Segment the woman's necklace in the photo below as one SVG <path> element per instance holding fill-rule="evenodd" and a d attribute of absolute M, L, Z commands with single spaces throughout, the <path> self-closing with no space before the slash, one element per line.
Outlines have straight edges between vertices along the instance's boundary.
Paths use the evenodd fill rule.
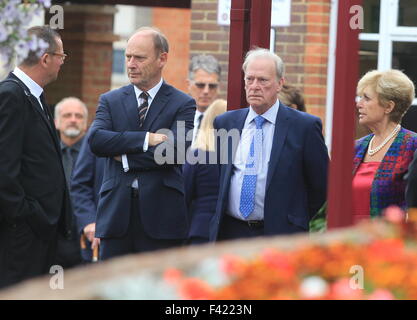
<path fill-rule="evenodd" d="M 370 141 L 368 148 L 368 152 L 367 150 L 368 155 L 372 156 L 382 149 L 399 131 L 401 129 L 401 125 L 399 123 L 394 129 L 385 139 L 380 145 L 373 149 L 371 148 L 375 135 L 374 135 Z"/>

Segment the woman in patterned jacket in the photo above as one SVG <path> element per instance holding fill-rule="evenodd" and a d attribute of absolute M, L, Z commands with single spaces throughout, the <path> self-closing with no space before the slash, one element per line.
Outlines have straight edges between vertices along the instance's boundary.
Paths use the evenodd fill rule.
<path fill-rule="evenodd" d="M 370 129 L 373 133 L 356 141 L 353 175 L 353 222 L 356 223 L 361 220 L 380 216 L 384 208 L 394 204 L 405 210 L 405 191 L 406 183 L 404 178 L 417 146 L 417 134 L 401 127 L 400 123 L 403 116 L 410 106 L 414 98 L 415 92 L 413 83 L 405 74 L 398 70 L 378 71 L 374 70 L 367 73 L 359 81 L 357 91 L 360 98 L 357 107 L 359 118 L 359 123 L 364 125 Z"/>

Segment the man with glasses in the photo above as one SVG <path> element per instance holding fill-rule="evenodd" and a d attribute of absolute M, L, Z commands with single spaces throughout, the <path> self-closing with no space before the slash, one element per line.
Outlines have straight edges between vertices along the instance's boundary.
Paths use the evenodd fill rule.
<path fill-rule="evenodd" d="M 195 140 L 199 126 L 200 127 L 202 118 L 204 113 L 208 107 L 217 97 L 221 72 L 221 68 L 217 59 L 210 55 L 199 55 L 192 58 L 189 67 L 189 78 L 187 81 L 189 93 L 195 99 L 197 108 L 194 119 L 194 124 L 193 141 Z"/>
<path fill-rule="evenodd" d="M 58 33 L 48 27 L 32 27 L 28 32 L 29 36 L 33 35 L 47 43 L 48 47 L 46 52 L 30 51 L 28 55 L 0 85 L 0 252 L 0 287 L 7 286 L 31 277 L 47 273 L 55 262 L 55 255 L 58 233 L 67 233 L 66 226 L 70 226 L 71 214 L 69 194 L 62 165 L 60 146 L 55 126 L 44 97 L 43 88 L 57 78 L 64 57 L 62 41 Z"/>

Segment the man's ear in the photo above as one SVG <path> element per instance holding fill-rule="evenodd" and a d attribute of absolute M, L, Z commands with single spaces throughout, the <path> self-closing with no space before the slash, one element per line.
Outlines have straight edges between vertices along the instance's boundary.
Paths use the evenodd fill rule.
<path fill-rule="evenodd" d="M 41 62 L 39 62 L 41 66 L 46 67 L 48 62 L 48 59 L 50 59 L 50 55 L 47 53 L 45 53 L 41 56 L 40 61 Z"/>
<path fill-rule="evenodd" d="M 278 85 L 279 83 L 278 93 L 282 90 L 283 86 L 285 83 L 285 78 L 283 77 L 279 80 Z"/>
<path fill-rule="evenodd" d="M 168 53 L 166 52 L 160 53 L 160 56 L 159 56 L 161 67 L 165 66 L 165 65 L 167 62 L 168 57 Z"/>

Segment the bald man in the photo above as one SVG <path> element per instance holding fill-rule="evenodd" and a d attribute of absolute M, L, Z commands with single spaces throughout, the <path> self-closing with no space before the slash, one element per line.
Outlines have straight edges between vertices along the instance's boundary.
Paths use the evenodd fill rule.
<path fill-rule="evenodd" d="M 155 28 L 145 27 L 138 30 L 128 41 L 125 54 L 126 58 L 127 71 L 131 84 L 116 90 L 111 91 L 101 96 L 89 139 L 91 150 L 98 156 L 107 158 L 97 211 L 96 236 L 101 241 L 100 252 L 101 260 L 124 254 L 162 249 L 180 245 L 187 239 L 189 224 L 184 195 L 184 184 L 181 167 L 182 163 L 175 161 L 171 164 L 157 164 L 154 156 L 157 145 L 168 139 L 166 135 L 155 133 L 160 129 L 169 129 L 173 136 L 172 144 L 177 155 L 177 124 L 185 127 L 185 133 L 193 129 L 193 123 L 196 105 L 194 99 L 166 83 L 162 78 L 162 71 L 168 60 L 168 41 L 160 31 Z M 191 141 L 186 141 L 183 146 L 188 147 Z"/>

